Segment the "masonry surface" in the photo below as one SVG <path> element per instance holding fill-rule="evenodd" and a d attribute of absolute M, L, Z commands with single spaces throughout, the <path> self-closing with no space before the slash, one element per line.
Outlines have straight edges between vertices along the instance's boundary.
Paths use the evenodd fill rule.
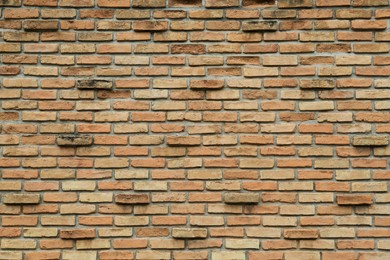
<path fill-rule="evenodd" d="M 61 259 L 66 260 L 127 259 L 298 260 L 390 260 L 389 132 L 390 124 L 390 10 L 389 0 L 51 0 L 0 0 L 0 259 Z"/>

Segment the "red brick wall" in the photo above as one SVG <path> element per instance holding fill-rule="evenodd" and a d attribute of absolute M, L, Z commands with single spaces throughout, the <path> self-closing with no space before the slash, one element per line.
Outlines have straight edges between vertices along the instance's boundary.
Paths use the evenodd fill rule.
<path fill-rule="evenodd" d="M 238 259 L 332 260 L 337 259 L 390 259 L 389 133 L 390 129 L 390 63 L 389 0 L 192 0 L 0 0 L 1 11 L 0 28 L 0 131 L 0 249 L 0 259 Z"/>

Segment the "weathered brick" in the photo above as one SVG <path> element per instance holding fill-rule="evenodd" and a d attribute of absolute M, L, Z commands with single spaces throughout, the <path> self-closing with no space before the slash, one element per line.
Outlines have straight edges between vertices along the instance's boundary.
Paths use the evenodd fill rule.
<path fill-rule="evenodd" d="M 24 29 L 27 31 L 41 31 L 54 30 L 58 30 L 58 21 L 51 21 L 49 20 L 45 21 L 29 20 L 25 20 L 23 24 Z"/>
<path fill-rule="evenodd" d="M 146 204 L 150 203 L 150 199 L 148 194 L 119 194 L 115 195 L 115 202 L 119 204 Z"/>
<path fill-rule="evenodd" d="M 133 24 L 133 30 L 138 31 L 166 31 L 168 28 L 168 22 L 164 21 L 135 21 Z"/>
<path fill-rule="evenodd" d="M 76 85 L 78 89 L 101 89 L 108 90 L 112 89 L 113 85 L 112 81 L 106 80 L 94 79 L 96 80 L 80 80 L 76 81 Z"/>
<path fill-rule="evenodd" d="M 3 199 L 4 204 L 39 204 L 40 202 L 40 194 L 4 194 Z"/>
<path fill-rule="evenodd" d="M 132 1 L 133 7 L 144 8 L 152 8 L 165 7 L 166 4 L 165 1 L 161 0 L 134 0 Z"/>
<path fill-rule="evenodd" d="M 286 239 L 316 239 L 319 237 L 319 233 L 318 230 L 312 229 L 285 229 L 283 235 Z"/>
<path fill-rule="evenodd" d="M 93 137 L 89 135 L 61 135 L 59 136 L 58 136 L 56 141 L 58 146 L 87 146 L 92 145 L 93 141 Z"/>
<path fill-rule="evenodd" d="M 194 228 L 190 229 L 184 228 L 174 228 L 172 231 L 172 237 L 176 238 L 177 239 L 199 239 L 206 238 L 207 236 L 207 229 L 203 228 Z"/>
<path fill-rule="evenodd" d="M 259 202 L 260 196 L 259 194 L 255 193 L 226 193 L 224 196 L 224 202 L 230 204 L 256 204 Z"/>
<path fill-rule="evenodd" d="M 60 238 L 63 239 L 88 239 L 95 238 L 96 234 L 96 231 L 93 229 L 76 229 L 78 230 L 72 229 L 62 229 L 64 230 L 60 230 Z"/>
<path fill-rule="evenodd" d="M 352 140 L 352 145 L 357 146 L 385 146 L 389 144 L 389 141 L 388 136 L 354 136 Z"/>
<path fill-rule="evenodd" d="M 278 25 L 276 21 L 247 21 L 249 22 L 244 21 L 242 25 L 242 29 L 244 32 L 247 31 L 276 31 Z"/>

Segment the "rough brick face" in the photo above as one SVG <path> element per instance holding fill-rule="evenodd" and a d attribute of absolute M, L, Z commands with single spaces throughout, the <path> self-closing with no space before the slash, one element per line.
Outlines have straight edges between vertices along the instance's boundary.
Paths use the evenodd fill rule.
<path fill-rule="evenodd" d="M 389 146 L 390 120 L 390 65 L 389 0 L 0 0 L 0 259 L 62 259 L 66 260 L 113 259 L 209 259 L 260 260 L 265 259 L 304 260 L 357 259 L 361 260 L 390 259 L 390 182 Z"/>

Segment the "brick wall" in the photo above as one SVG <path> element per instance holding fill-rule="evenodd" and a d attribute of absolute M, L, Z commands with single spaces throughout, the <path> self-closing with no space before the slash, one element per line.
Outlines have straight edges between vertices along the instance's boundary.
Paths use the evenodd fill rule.
<path fill-rule="evenodd" d="M 389 0 L 191 0 L 0 0 L 1 11 L 0 28 L 0 131 L 0 259 L 61 259 L 65 260 L 114 259 L 220 259 L 351 260 L 390 259 L 389 133 L 390 129 L 390 63 Z"/>

